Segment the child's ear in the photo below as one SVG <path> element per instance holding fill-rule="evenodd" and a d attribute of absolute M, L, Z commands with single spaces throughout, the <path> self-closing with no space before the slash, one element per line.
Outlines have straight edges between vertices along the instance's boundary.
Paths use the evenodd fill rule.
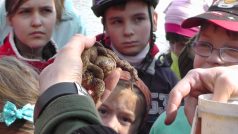
<path fill-rule="evenodd" d="M 102 17 L 101 20 L 101 22 L 104 26 L 104 22 Z"/>
<path fill-rule="evenodd" d="M 104 32 L 104 36 L 107 37 L 108 36 L 107 32 L 107 28 L 105 23 L 105 19 L 103 18 L 102 17 L 101 22 L 103 25 Z"/>
<path fill-rule="evenodd" d="M 105 25 L 105 20 L 103 16 L 101 19 L 102 26 L 103 25 Z"/>
<path fill-rule="evenodd" d="M 7 24 L 12 27 L 12 22 L 10 17 L 6 17 Z"/>
<path fill-rule="evenodd" d="M 153 32 L 157 31 L 157 25 L 158 17 L 158 13 L 154 11 L 152 16 L 153 26 Z"/>
<path fill-rule="evenodd" d="M 104 35 L 105 37 L 109 37 L 106 27 L 104 30 Z"/>

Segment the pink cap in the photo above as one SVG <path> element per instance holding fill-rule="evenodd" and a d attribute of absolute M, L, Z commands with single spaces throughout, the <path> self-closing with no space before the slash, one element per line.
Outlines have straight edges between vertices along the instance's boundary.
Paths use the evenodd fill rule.
<path fill-rule="evenodd" d="M 182 28 L 181 25 L 170 23 L 166 23 L 165 26 L 165 31 L 168 32 L 176 33 L 181 35 L 189 37 L 193 37 L 198 31 L 198 28 Z"/>
<path fill-rule="evenodd" d="M 172 32 L 187 36 L 188 37 L 192 37 L 198 30 L 198 28 L 194 28 L 186 29 L 181 27 L 182 22 L 186 19 L 197 15 L 205 12 L 209 7 L 212 3 L 213 0 L 172 0 L 172 1 L 166 9 L 165 12 L 165 31 L 168 32 Z"/>

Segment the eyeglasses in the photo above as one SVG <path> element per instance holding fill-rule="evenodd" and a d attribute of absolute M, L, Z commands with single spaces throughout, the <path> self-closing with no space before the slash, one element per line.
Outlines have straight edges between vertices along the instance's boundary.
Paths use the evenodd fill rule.
<path fill-rule="evenodd" d="M 217 50 L 219 51 L 219 55 L 221 59 L 225 62 L 229 62 L 236 63 L 238 62 L 238 49 L 228 47 L 220 48 L 214 48 L 212 44 L 208 42 L 201 41 L 197 41 L 193 43 L 192 46 L 193 51 L 198 55 L 202 57 L 207 57 L 211 56 L 211 55 L 213 51 L 213 50 Z"/>

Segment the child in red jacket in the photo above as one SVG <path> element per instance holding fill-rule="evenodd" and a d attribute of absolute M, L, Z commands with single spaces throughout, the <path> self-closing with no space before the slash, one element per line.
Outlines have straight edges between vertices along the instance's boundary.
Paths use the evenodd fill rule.
<path fill-rule="evenodd" d="M 5 0 L 5 6 L 7 13 L 7 18 L 12 29 L 8 36 L 5 38 L 4 43 L 0 48 L 0 56 L 14 56 L 21 60 L 25 61 L 29 63 L 33 66 L 39 71 L 48 65 L 53 62 L 53 57 L 56 53 L 56 48 L 54 43 L 51 39 L 53 29 L 56 23 L 56 14 L 55 2 L 54 0 L 48 1 L 49 0 L 40 1 L 36 1 L 30 0 L 26 1 L 16 0 Z"/>

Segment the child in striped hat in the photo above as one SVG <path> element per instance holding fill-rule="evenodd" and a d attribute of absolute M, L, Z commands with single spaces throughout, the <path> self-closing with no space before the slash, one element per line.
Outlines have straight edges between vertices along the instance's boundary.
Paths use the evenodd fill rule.
<path fill-rule="evenodd" d="M 180 72 L 178 68 L 178 58 L 187 41 L 197 33 L 198 29 L 199 28 L 195 27 L 187 29 L 181 27 L 182 22 L 186 19 L 193 16 L 197 15 L 206 11 L 211 4 L 213 0 L 173 0 L 166 9 L 165 12 L 165 24 L 166 40 L 169 41 L 170 47 L 170 52 L 173 63 L 172 62 L 171 68 L 176 74 L 180 79 Z"/>

